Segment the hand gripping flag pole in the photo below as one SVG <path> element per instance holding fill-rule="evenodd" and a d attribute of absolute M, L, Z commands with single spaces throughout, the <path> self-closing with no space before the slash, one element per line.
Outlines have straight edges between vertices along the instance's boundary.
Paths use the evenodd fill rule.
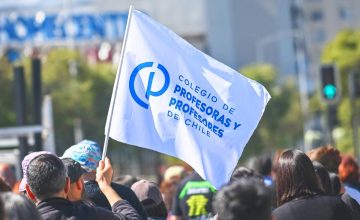
<path fill-rule="evenodd" d="M 120 61 L 118 67 L 116 77 L 116 81 L 113 89 L 113 93 L 110 105 L 109 111 L 109 116 L 108 125 L 106 129 L 104 144 L 102 156 L 102 160 L 104 160 L 106 156 L 107 152 L 109 136 L 111 125 L 112 119 L 115 103 L 118 87 L 120 76 L 120 72 L 123 62 L 125 50 L 127 43 L 129 28 L 132 16 L 133 6 L 131 5 L 129 9 L 128 17 L 125 31 L 123 43 L 120 57 Z"/>

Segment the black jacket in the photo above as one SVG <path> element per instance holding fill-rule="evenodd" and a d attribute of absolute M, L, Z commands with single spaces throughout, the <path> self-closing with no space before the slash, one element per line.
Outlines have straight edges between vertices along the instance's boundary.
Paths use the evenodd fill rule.
<path fill-rule="evenodd" d="M 131 206 L 127 201 L 123 200 L 119 201 L 114 204 L 112 208 L 112 212 L 108 210 L 103 208 L 90 206 L 82 203 L 78 203 L 74 204 L 68 200 L 61 198 L 51 198 L 42 201 L 36 206 L 41 216 L 44 220 L 108 220 L 143 220 L 138 214 Z"/>
<path fill-rule="evenodd" d="M 280 206 L 273 211 L 273 216 L 275 220 L 353 220 L 349 210 L 346 206 L 342 201 L 339 196 L 313 196 L 308 198 L 295 199 Z"/>
<path fill-rule="evenodd" d="M 351 211 L 354 220 L 360 219 L 360 206 L 357 202 L 357 201 L 350 197 L 349 194 L 345 193 L 341 196 L 342 201 L 347 205 L 347 206 Z"/>
<path fill-rule="evenodd" d="M 130 204 L 138 213 L 143 219 L 147 219 L 147 215 L 142 205 L 136 195 L 129 187 L 122 185 L 114 183 L 111 183 L 111 186 L 117 193 L 121 198 L 129 202 Z M 93 202 L 96 206 L 102 207 L 111 210 L 111 207 L 105 196 L 101 191 L 96 181 L 89 181 L 85 183 L 85 194 L 86 198 Z"/>

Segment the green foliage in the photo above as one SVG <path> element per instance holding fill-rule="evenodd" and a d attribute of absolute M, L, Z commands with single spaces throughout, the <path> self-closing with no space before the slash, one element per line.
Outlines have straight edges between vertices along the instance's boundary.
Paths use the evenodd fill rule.
<path fill-rule="evenodd" d="M 74 119 L 79 118 L 81 119 L 85 137 L 89 139 L 95 140 L 101 143 L 103 139 L 103 132 L 105 125 L 106 117 L 111 95 L 112 87 L 115 77 L 115 71 L 111 68 L 111 64 L 99 64 L 89 65 L 80 53 L 74 50 L 64 49 L 57 49 L 51 51 L 47 56 L 46 60 L 43 64 L 43 72 L 44 92 L 52 95 L 53 100 L 54 118 L 57 147 L 65 149 L 74 143 L 73 135 Z"/>
<path fill-rule="evenodd" d="M 337 34 L 335 38 L 325 46 L 322 56 L 322 63 L 335 63 L 340 72 L 341 78 L 341 85 L 343 97 L 348 97 L 348 75 L 350 71 L 360 72 L 360 31 L 346 30 Z"/>
<path fill-rule="evenodd" d="M 74 127 L 75 119 L 81 119 L 85 138 L 95 140 L 102 144 L 104 137 L 104 129 L 116 70 L 109 63 L 101 64 L 89 64 L 81 53 L 75 50 L 63 48 L 52 49 L 46 56 L 42 63 L 42 72 L 43 94 L 51 94 L 53 103 L 53 108 L 56 145 L 60 155 L 65 149 L 74 144 Z M 13 86 L 11 65 L 7 63 L 5 59 L 0 59 L 0 84 L 1 88 L 0 111 L 0 126 L 15 126 L 14 104 L 12 98 L 12 84 Z M 27 83 L 27 105 L 32 106 L 31 87 L 31 62 L 30 58 L 23 59 Z M 31 108 L 28 108 L 28 112 L 29 123 L 31 123 Z"/>
<path fill-rule="evenodd" d="M 272 97 L 267 106 L 263 117 L 245 149 L 243 159 L 251 155 L 255 155 L 262 151 L 273 151 L 277 148 L 291 147 L 301 138 L 302 128 L 302 117 L 299 98 L 294 82 L 290 81 L 285 82 L 283 85 L 276 84 L 278 75 L 275 69 L 270 65 L 265 64 L 261 65 L 249 65 L 239 71 L 246 76 L 259 82 L 266 87 Z"/>
<path fill-rule="evenodd" d="M 261 65 L 250 65 L 243 68 L 240 71 L 242 74 L 260 83 L 267 88 L 273 88 L 276 82 L 278 72 L 277 74 L 276 70 L 269 64 L 263 64 Z"/>
<path fill-rule="evenodd" d="M 12 78 L 13 70 L 11 64 L 9 63 L 5 57 L 0 57 L 0 92 L 1 96 L 0 101 L 0 127 L 4 127 L 13 126 L 15 125 L 15 103 L 13 97 L 14 97 L 13 76 Z"/>
<path fill-rule="evenodd" d="M 338 112 L 337 116 L 340 123 L 339 126 L 343 133 L 344 134 L 336 139 L 336 145 L 339 150 L 346 153 L 353 153 L 353 147 L 351 127 L 351 120 L 352 110 L 350 104 L 348 89 L 348 76 L 351 71 L 355 72 L 360 73 L 360 31 L 348 30 L 344 30 L 336 35 L 334 39 L 325 46 L 322 56 L 322 63 L 332 63 L 336 64 L 340 74 L 341 84 L 341 91 L 342 95 L 341 100 L 338 106 Z M 360 103 L 356 103 L 357 106 Z"/>

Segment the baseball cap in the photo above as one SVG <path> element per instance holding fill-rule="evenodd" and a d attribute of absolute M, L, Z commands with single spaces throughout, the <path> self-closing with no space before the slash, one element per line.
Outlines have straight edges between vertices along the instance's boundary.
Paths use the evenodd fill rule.
<path fill-rule="evenodd" d="M 139 199 L 139 200 L 145 209 L 149 217 L 155 217 L 166 218 L 168 214 L 167 211 L 165 204 L 163 200 L 162 195 L 159 189 L 155 183 L 150 182 L 146 180 L 140 180 L 132 185 L 131 188 Z"/>
<path fill-rule="evenodd" d="M 88 172 L 90 172 L 95 171 L 101 158 L 101 150 L 100 146 L 96 142 L 88 140 L 84 140 L 72 146 L 66 150 L 61 158 L 70 158 L 76 161 L 80 164 L 82 168 Z"/>
<path fill-rule="evenodd" d="M 51 152 L 45 151 L 40 151 L 38 152 L 33 152 L 24 157 L 24 160 L 23 158 L 22 162 L 23 178 L 22 179 L 19 186 L 19 191 L 22 192 L 26 190 L 25 187 L 27 183 L 27 172 L 29 164 L 32 160 L 38 156 L 45 154 L 52 154 Z"/>
<path fill-rule="evenodd" d="M 131 188 L 135 193 L 139 199 L 140 202 L 147 200 L 152 200 L 153 202 L 153 204 L 149 204 L 148 207 L 151 206 L 153 207 L 159 205 L 163 200 L 161 193 L 159 189 L 155 183 L 150 182 L 146 180 L 140 180 L 132 185 Z"/>
<path fill-rule="evenodd" d="M 78 162 L 70 158 L 61 158 L 62 161 L 64 165 L 67 169 L 67 174 L 70 179 L 70 182 L 73 183 L 77 181 L 81 176 L 83 174 L 87 172 L 81 167 L 81 166 Z"/>

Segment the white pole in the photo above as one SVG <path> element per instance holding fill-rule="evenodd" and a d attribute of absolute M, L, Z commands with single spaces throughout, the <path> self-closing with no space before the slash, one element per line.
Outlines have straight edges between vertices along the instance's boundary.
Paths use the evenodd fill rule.
<path fill-rule="evenodd" d="M 110 132 L 112 118 L 115 104 L 118 87 L 119 80 L 120 78 L 120 72 L 122 65 L 124 57 L 125 50 L 127 43 L 129 28 L 132 16 L 133 7 L 131 4 L 129 11 L 126 27 L 125 32 L 122 48 L 121 52 L 119 65 L 117 70 L 117 74 L 115 82 L 114 88 L 110 105 L 110 108 L 108 120 L 108 125 L 106 129 L 104 145 L 103 149 L 102 160 L 104 160 L 106 156 L 107 152 L 109 136 L 109 132 Z"/>

